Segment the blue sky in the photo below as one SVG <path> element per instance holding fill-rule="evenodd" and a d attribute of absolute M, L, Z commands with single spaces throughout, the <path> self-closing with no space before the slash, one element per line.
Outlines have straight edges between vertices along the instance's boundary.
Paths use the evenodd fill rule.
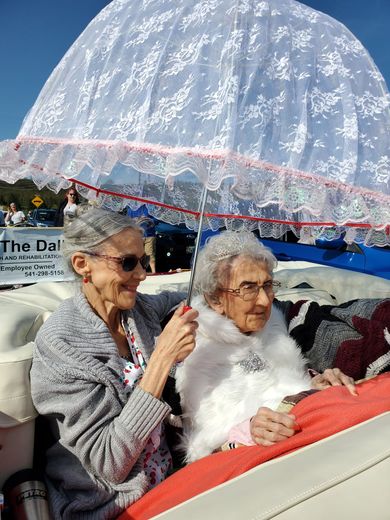
<path fill-rule="evenodd" d="M 50 73 L 69 47 L 90 21 L 110 0 L 0 0 L 0 140 L 15 138 L 25 115 L 34 102 Z M 390 48 L 388 35 L 390 28 L 390 0 L 301 0 L 301 2 L 332 16 L 346 25 L 361 41 L 368 50 L 384 76 L 389 87 L 390 83 Z M 142 0 L 128 0 L 135 2 Z"/>

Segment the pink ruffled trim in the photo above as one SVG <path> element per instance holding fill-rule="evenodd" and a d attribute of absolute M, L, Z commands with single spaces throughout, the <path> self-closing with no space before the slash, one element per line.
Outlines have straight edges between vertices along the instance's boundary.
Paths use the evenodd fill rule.
<path fill-rule="evenodd" d="M 166 157 L 174 155 L 184 155 L 204 159 L 211 159 L 221 161 L 225 161 L 230 159 L 246 168 L 262 169 L 284 175 L 287 174 L 297 178 L 307 179 L 314 183 L 339 190 L 343 190 L 368 196 L 379 201 L 385 201 L 390 204 L 390 196 L 370 190 L 349 185 L 309 174 L 300 170 L 293 169 L 246 157 L 236 152 L 230 150 L 212 151 L 197 148 L 197 149 L 181 147 L 177 147 L 173 148 L 151 143 L 147 145 L 135 142 L 123 142 L 111 140 L 105 140 L 93 141 L 86 139 L 82 140 L 51 138 L 45 138 L 29 136 L 19 136 L 15 142 L 15 152 L 25 143 L 28 144 L 35 144 L 33 143 L 66 146 L 90 146 L 93 142 L 93 147 L 110 149 L 115 148 L 121 148 L 128 151 L 142 152 L 147 154 L 158 155 Z M 43 167 L 35 166 L 44 171 Z"/>

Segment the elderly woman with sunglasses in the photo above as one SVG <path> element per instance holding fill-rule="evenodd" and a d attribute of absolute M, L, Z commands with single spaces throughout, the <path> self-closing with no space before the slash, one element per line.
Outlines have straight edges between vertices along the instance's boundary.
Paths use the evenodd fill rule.
<path fill-rule="evenodd" d="M 145 279 L 148 260 L 144 253 L 142 230 L 129 217 L 100 209 L 79 207 L 75 218 L 65 221 L 63 254 L 82 281 L 82 286 L 75 296 L 63 302 L 44 324 L 37 335 L 31 372 L 32 397 L 37 409 L 48 421 L 54 441 L 47 451 L 45 472 L 53 518 L 62 520 L 82 518 L 95 520 L 113 518 L 167 476 L 171 469 L 171 456 L 164 429 L 165 420 L 170 413 L 170 407 L 162 398 L 163 389 L 176 364 L 188 356 L 194 349 L 197 311 L 193 310 L 183 313 L 182 294 L 163 292 L 157 296 L 138 293 L 139 284 Z M 160 323 L 172 309 L 179 305 L 162 332 Z"/>
<path fill-rule="evenodd" d="M 210 239 L 199 255 L 195 280 L 195 288 L 199 294 L 193 301 L 193 307 L 199 311 L 197 337 L 195 350 L 176 371 L 176 386 L 181 395 L 187 448 L 187 460 L 192 461 L 209 454 L 227 442 L 233 442 L 246 445 L 257 444 L 268 446 L 293 435 L 298 429 L 294 415 L 275 411 L 284 397 L 312 388 L 321 389 L 331 385 L 346 385 L 351 393 L 355 394 L 354 381 L 337 369 L 329 369 L 313 378 L 308 373 L 305 360 L 293 339 L 289 337 L 283 314 L 274 303 L 274 294 L 279 284 L 273 278 L 272 272 L 277 262 L 271 251 L 263 246 L 252 233 L 227 231 Z"/>

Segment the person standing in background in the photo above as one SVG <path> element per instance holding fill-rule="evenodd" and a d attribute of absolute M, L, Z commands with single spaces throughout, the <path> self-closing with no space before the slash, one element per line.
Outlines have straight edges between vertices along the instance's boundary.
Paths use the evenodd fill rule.
<path fill-rule="evenodd" d="M 128 208 L 127 215 L 133 218 L 137 219 L 138 223 L 143 230 L 144 234 L 144 242 L 145 254 L 149 256 L 149 266 L 152 274 L 156 273 L 156 228 L 154 219 L 150 216 L 145 204 L 144 204 L 135 210 Z"/>
<path fill-rule="evenodd" d="M 153 218 L 149 217 L 142 220 L 140 220 L 140 225 L 144 231 L 144 242 L 145 254 L 149 256 L 149 263 L 150 269 L 152 273 L 156 273 L 156 234 L 155 236 L 156 227 Z"/>
<path fill-rule="evenodd" d="M 18 225 L 26 221 L 26 217 L 23 211 L 17 209 L 16 202 L 11 202 L 13 203 L 10 203 L 9 209 L 5 217 L 5 224 L 8 226 Z"/>
<path fill-rule="evenodd" d="M 78 193 L 74 186 L 68 189 L 65 195 L 65 199 L 62 201 L 57 210 L 55 220 L 55 226 L 62 227 L 64 223 L 64 215 L 74 215 L 76 211 L 77 206 L 80 202 Z"/>
<path fill-rule="evenodd" d="M 5 221 L 3 209 L 1 207 L 0 212 L 0 227 L 4 227 L 5 225 Z"/>

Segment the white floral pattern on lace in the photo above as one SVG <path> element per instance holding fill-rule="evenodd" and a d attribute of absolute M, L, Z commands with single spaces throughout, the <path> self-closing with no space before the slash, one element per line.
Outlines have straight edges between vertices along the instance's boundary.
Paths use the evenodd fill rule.
<path fill-rule="evenodd" d="M 299 2 L 295 2 L 291 4 L 291 11 L 292 15 L 298 19 L 302 19 L 307 21 L 310 23 L 315 24 L 319 22 L 320 14 L 314 10 L 309 8 L 308 7 L 298 3 Z"/>
<path fill-rule="evenodd" d="M 156 42 L 143 60 L 133 64 L 130 76 L 124 80 L 125 81 L 121 84 L 119 98 L 123 102 L 131 87 L 136 92 L 140 92 L 147 84 L 153 78 L 154 72 L 160 56 L 161 46 L 161 42 Z"/>
<path fill-rule="evenodd" d="M 337 50 L 333 52 L 329 52 L 324 54 L 319 57 L 318 66 L 317 64 L 318 72 L 327 76 L 331 76 L 337 73 L 341 77 L 347 78 L 351 73 L 350 69 L 346 67 L 343 63 L 341 55 Z"/>
<path fill-rule="evenodd" d="M 290 152 L 297 153 L 302 153 L 303 150 L 307 141 L 307 136 L 308 134 L 306 125 L 303 122 L 298 125 L 292 125 L 291 131 L 288 135 L 291 139 L 287 142 L 281 142 L 281 148 Z"/>
<path fill-rule="evenodd" d="M 202 0 L 195 3 L 191 14 L 184 17 L 179 30 L 185 31 L 190 25 L 196 27 L 202 25 L 206 22 L 206 18 L 214 14 L 215 10 L 219 7 L 220 1 L 218 0 Z"/>
<path fill-rule="evenodd" d="M 201 112 L 195 112 L 194 115 L 203 121 L 208 120 L 215 120 L 222 112 L 225 108 L 227 104 L 231 104 L 235 102 L 238 89 L 238 76 L 234 76 L 219 82 L 217 91 L 212 94 L 204 96 L 201 106 L 205 108 L 205 110 Z"/>
<path fill-rule="evenodd" d="M 334 42 L 338 46 L 340 54 L 346 54 L 350 53 L 356 56 L 362 55 L 366 52 L 362 44 L 357 40 L 351 40 L 344 35 L 340 37 L 335 37 Z"/>
<path fill-rule="evenodd" d="M 51 100 L 47 103 L 45 111 L 45 118 L 37 119 L 33 124 L 31 130 L 32 135 L 37 134 L 35 135 L 43 134 L 49 131 L 55 124 L 64 120 L 66 111 L 69 107 L 69 103 L 65 103 L 66 98 L 66 94 L 65 89 L 59 89 L 54 95 Z"/>
<path fill-rule="evenodd" d="M 191 74 L 184 83 L 183 87 L 181 88 L 170 98 L 166 97 L 161 98 L 154 113 L 149 119 L 149 126 L 151 127 L 155 126 L 158 129 L 167 129 L 172 120 L 183 117 L 181 113 L 189 102 L 189 93 L 193 87 L 194 79 Z"/>
<path fill-rule="evenodd" d="M 349 117 L 351 118 L 344 117 L 344 124 L 342 128 L 336 128 L 335 130 L 337 135 L 341 135 L 342 136 L 346 139 L 355 140 L 358 138 L 358 129 L 357 118 L 355 117 Z"/>
<path fill-rule="evenodd" d="M 329 161 L 326 163 L 322 161 L 318 161 L 315 165 L 315 171 L 325 175 L 330 179 L 341 182 L 345 182 L 349 174 L 354 171 L 355 163 L 356 165 L 356 157 L 350 157 L 346 159 L 342 160 L 337 160 L 335 156 L 330 156 Z"/>
<path fill-rule="evenodd" d="M 292 45 L 293 49 L 304 51 L 310 49 L 312 46 L 313 33 L 311 28 L 307 29 L 298 31 L 292 35 Z"/>
<path fill-rule="evenodd" d="M 175 12 L 174 10 L 169 10 L 161 14 L 156 14 L 145 20 L 138 26 L 134 23 L 133 27 L 135 38 L 130 40 L 125 44 L 125 48 L 135 47 L 143 44 L 148 40 L 151 35 L 155 33 L 160 33 L 164 29 L 166 22 L 171 20 Z"/>
<path fill-rule="evenodd" d="M 292 74 L 291 64 L 288 55 L 286 54 L 282 56 L 275 53 L 271 58 L 268 66 L 265 71 L 265 75 L 266 74 L 270 80 L 280 79 L 281 80 L 290 81 Z"/>
<path fill-rule="evenodd" d="M 362 96 L 355 96 L 355 101 L 358 113 L 362 116 L 363 119 L 370 118 L 382 114 L 385 109 L 389 107 L 389 96 L 375 96 L 366 90 Z"/>
<path fill-rule="evenodd" d="M 342 97 L 343 92 L 343 88 L 337 88 L 329 92 L 325 92 L 321 91 L 318 87 L 314 87 L 309 97 L 309 105 L 311 113 L 315 116 L 320 115 L 324 117 L 327 114 L 335 113 L 335 107 Z"/>
<path fill-rule="evenodd" d="M 210 42 L 209 36 L 205 34 L 198 37 L 198 36 L 194 38 L 187 44 L 182 45 L 179 51 L 171 54 L 168 58 L 166 64 L 166 69 L 161 76 L 167 76 L 176 75 L 186 68 L 187 65 L 195 63 L 199 57 L 202 47 Z"/>
<path fill-rule="evenodd" d="M 72 179 L 79 183 L 79 190 L 89 197 L 97 189 L 99 202 L 117 211 L 133 199 L 150 202 L 150 213 L 173 223 L 184 222 L 195 229 L 203 186 L 208 187 L 205 226 L 245 226 L 276 237 L 291 228 L 299 237 L 302 224 L 316 226 L 315 236 L 329 235 L 329 228 L 340 230 L 348 222 L 355 226 L 348 236 L 367 243 L 390 244 L 390 234 L 383 231 L 390 222 L 390 98 L 382 76 L 361 43 L 337 21 L 294 0 L 142 0 L 113 0 L 87 27 L 54 70 L 24 122 L 17 140 L 0 143 L 0 178 L 11 182 L 30 175 L 39 187 L 47 185 L 56 190 L 68 186 Z"/>
<path fill-rule="evenodd" d="M 251 11 L 252 4 L 251 0 L 242 0 L 240 4 L 238 5 L 234 5 L 227 10 L 227 14 L 230 15 L 235 12 L 242 14 L 245 14 Z"/>
<path fill-rule="evenodd" d="M 241 118 L 240 123 L 241 129 L 252 120 L 256 118 L 256 121 L 251 123 L 253 128 L 257 128 L 262 126 L 269 121 L 271 116 L 278 116 L 283 109 L 286 96 L 284 92 L 274 98 L 267 98 L 262 94 L 258 96 L 256 104 L 252 104 L 247 106 Z M 253 157 L 253 152 L 251 154 Z"/>
<path fill-rule="evenodd" d="M 222 50 L 220 62 L 220 67 L 225 59 L 231 59 L 235 55 L 240 52 L 241 46 L 246 33 L 244 30 L 232 30 L 230 38 L 225 44 Z"/>
<path fill-rule="evenodd" d="M 264 1 L 260 1 L 259 3 L 255 3 L 254 10 L 254 16 L 258 17 L 262 17 L 268 15 L 270 11 L 270 7 L 268 2 Z"/>
<path fill-rule="evenodd" d="M 369 172 L 373 174 L 375 178 L 378 183 L 388 183 L 389 178 L 390 174 L 390 157 L 386 155 L 386 156 L 381 157 L 377 163 L 369 162 L 371 161 L 365 161 L 362 166 L 363 171 Z"/>

